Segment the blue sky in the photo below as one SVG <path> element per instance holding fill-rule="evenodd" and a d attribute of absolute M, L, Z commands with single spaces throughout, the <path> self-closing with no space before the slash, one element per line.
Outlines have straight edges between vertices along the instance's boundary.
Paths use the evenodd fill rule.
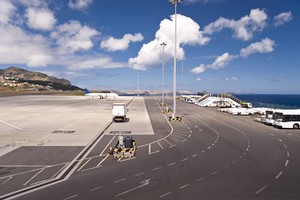
<path fill-rule="evenodd" d="M 172 90 L 173 78 L 174 38 L 174 6 L 166 0 L 63 0 L 0 0 L 0 68 L 4 69 L 10 66 L 16 66 L 70 80 L 73 84 L 83 88 L 96 89 L 131 90 L 137 90 L 137 78 L 139 73 L 141 90 L 161 90 L 162 55 L 162 42 L 166 42 L 165 51 L 165 81 L 166 89 Z M 177 53 L 177 90 L 185 90 L 194 92 L 203 91 L 214 93 L 222 92 L 280 94 L 300 94 L 299 80 L 300 68 L 300 43 L 299 12 L 300 2 L 296 0 L 185 0 L 177 6 Z"/>

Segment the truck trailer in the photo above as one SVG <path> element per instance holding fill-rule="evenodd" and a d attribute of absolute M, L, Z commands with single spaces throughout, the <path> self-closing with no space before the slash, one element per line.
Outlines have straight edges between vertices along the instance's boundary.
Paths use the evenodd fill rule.
<path fill-rule="evenodd" d="M 114 103 L 112 107 L 112 113 L 113 121 L 116 122 L 125 122 L 126 120 L 126 107 L 125 103 Z"/>

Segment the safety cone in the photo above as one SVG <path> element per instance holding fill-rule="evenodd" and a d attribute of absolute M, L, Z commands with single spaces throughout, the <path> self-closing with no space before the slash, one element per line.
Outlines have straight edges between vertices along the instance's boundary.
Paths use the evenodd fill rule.
<path fill-rule="evenodd" d="M 111 146 L 109 150 L 109 155 L 113 155 L 113 151 Z"/>

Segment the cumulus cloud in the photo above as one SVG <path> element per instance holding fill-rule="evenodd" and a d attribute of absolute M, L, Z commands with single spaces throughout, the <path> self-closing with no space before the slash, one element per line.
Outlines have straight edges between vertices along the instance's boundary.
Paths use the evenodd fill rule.
<path fill-rule="evenodd" d="M 35 35 L 27 33 L 20 28 L 12 25 L 8 25 L 4 26 L 0 26 L 0 33 L 1 37 L 0 38 L 0 60 L 1 64 L 26 64 L 31 67 L 46 66 L 51 61 L 52 57 L 48 49 L 49 43 L 47 39 L 40 35 Z"/>
<path fill-rule="evenodd" d="M 230 78 L 226 77 L 225 80 L 226 81 L 236 81 L 238 79 L 236 77 L 232 77 Z"/>
<path fill-rule="evenodd" d="M 93 37 L 94 37 L 100 34 L 96 30 L 85 25 L 81 25 L 81 23 L 77 21 L 68 21 L 70 22 L 64 24 L 57 27 L 55 31 L 51 33 L 51 37 L 56 40 L 58 45 L 60 49 L 59 49 L 61 53 L 73 53 L 77 51 L 83 50 L 84 51 L 89 50 L 93 47 L 93 43 L 92 41 Z"/>
<path fill-rule="evenodd" d="M 71 64 L 69 65 L 69 69 L 80 69 L 99 68 L 104 69 L 111 68 L 120 68 L 125 66 L 127 65 L 123 63 L 113 62 L 112 58 L 111 58 L 107 56 L 102 56 L 98 55 L 100 56 L 88 57 L 78 57 L 76 58 L 77 60 Z"/>
<path fill-rule="evenodd" d="M 33 29 L 45 31 L 48 31 L 53 29 L 57 21 L 55 18 L 53 13 L 49 10 L 45 8 L 29 8 L 26 10 L 26 14 L 27 22 L 28 26 Z"/>
<path fill-rule="evenodd" d="M 215 32 L 219 32 L 226 28 L 231 29 L 234 31 L 234 37 L 246 41 L 251 39 L 256 31 L 260 31 L 266 26 L 267 14 L 263 11 L 265 10 L 257 9 L 251 9 L 250 14 L 245 16 L 238 20 L 228 19 L 221 17 L 216 21 L 208 25 L 204 28 L 204 33 L 209 35 L 215 33 Z"/>
<path fill-rule="evenodd" d="M 100 46 L 106 50 L 109 51 L 121 51 L 125 50 L 129 47 L 129 43 L 132 42 L 138 42 L 143 40 L 144 38 L 141 33 L 136 33 L 135 35 L 129 34 L 125 34 L 122 39 L 118 39 L 111 37 L 110 37 L 107 39 L 102 41 Z"/>
<path fill-rule="evenodd" d="M 68 6 L 70 6 L 68 7 L 74 10 L 84 10 L 90 5 L 93 3 L 93 0 L 69 0 Z"/>
<path fill-rule="evenodd" d="M 216 70 L 224 68 L 230 61 L 238 57 L 234 55 L 231 55 L 227 52 L 222 55 L 216 58 L 214 62 L 213 63 L 213 64 L 207 66 L 210 68 Z"/>
<path fill-rule="evenodd" d="M 10 22 L 11 18 L 13 15 L 16 9 L 15 7 L 10 1 L 6 0 L 1 0 L 0 3 L 0 25 L 2 24 L 6 24 Z"/>
<path fill-rule="evenodd" d="M 245 57 L 247 57 L 252 54 L 257 53 L 269 53 L 274 51 L 275 42 L 267 37 L 259 42 L 253 43 L 247 47 L 240 50 L 240 56 Z"/>
<path fill-rule="evenodd" d="M 138 53 L 138 56 L 134 58 L 130 58 L 129 61 L 130 66 L 134 69 L 141 70 L 145 70 L 149 67 L 161 63 L 162 48 L 160 44 L 163 42 L 168 43 L 165 47 L 165 60 L 173 58 L 174 52 L 174 23 L 175 15 L 171 15 L 171 20 L 165 19 L 161 21 L 159 30 L 155 33 L 155 39 L 146 44 L 144 44 Z M 177 14 L 177 55 L 178 59 L 184 59 L 184 49 L 179 45 L 204 45 L 208 43 L 210 39 L 204 36 L 200 30 L 200 26 L 194 21 L 190 18 L 179 14 Z"/>
<path fill-rule="evenodd" d="M 277 27 L 282 25 L 292 20 L 293 18 L 292 12 L 290 10 L 289 12 L 285 12 L 278 15 L 274 17 L 274 26 Z"/>
<path fill-rule="evenodd" d="M 195 74 L 200 74 L 204 72 L 205 70 L 205 66 L 206 65 L 202 64 L 201 65 L 196 67 L 189 71 L 192 73 Z"/>

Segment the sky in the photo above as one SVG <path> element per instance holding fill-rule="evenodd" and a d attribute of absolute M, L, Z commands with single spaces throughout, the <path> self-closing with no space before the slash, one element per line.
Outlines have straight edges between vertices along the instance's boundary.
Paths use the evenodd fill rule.
<path fill-rule="evenodd" d="M 70 80 L 73 85 L 94 90 L 102 90 L 106 89 L 122 91 L 133 90 L 161 90 L 162 80 L 162 67 L 164 62 L 165 84 L 165 90 L 173 90 L 174 54 L 175 46 L 177 50 L 177 91 L 220 93 L 224 92 L 241 93 L 272 94 L 300 94 L 299 78 L 300 72 L 300 9 L 300 0 L 182 0 L 183 2 L 177 5 L 177 44 L 175 45 L 175 6 L 166 0 L 11 0 L 0 0 L 0 70 L 11 66 L 20 67 L 28 70 L 41 72 L 53 76 Z M 165 46 L 161 45 L 164 41 Z"/>

